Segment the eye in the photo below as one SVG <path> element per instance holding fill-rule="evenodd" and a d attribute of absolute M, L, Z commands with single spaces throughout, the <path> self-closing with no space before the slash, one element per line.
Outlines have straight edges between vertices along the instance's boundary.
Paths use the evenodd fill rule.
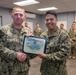
<path fill-rule="evenodd" d="M 20 14 L 20 16 L 23 16 L 23 14 Z"/>
<path fill-rule="evenodd" d="M 16 16 L 21 16 L 22 18 L 23 14 L 13 14 Z"/>
<path fill-rule="evenodd" d="M 50 21 L 53 21 L 55 19 L 51 18 Z"/>
<path fill-rule="evenodd" d="M 47 22 L 49 19 L 46 19 Z"/>
<path fill-rule="evenodd" d="M 46 21 L 53 21 L 55 19 L 51 18 L 50 19 L 46 19 Z"/>
<path fill-rule="evenodd" d="M 18 16 L 18 14 L 14 14 L 14 16 Z"/>

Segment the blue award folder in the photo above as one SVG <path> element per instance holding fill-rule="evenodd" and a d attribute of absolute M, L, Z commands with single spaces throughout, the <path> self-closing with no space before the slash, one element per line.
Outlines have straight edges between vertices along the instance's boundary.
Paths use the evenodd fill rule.
<path fill-rule="evenodd" d="M 43 38 L 42 38 L 31 36 L 30 37 L 24 36 L 23 45 L 22 49 L 24 53 L 28 53 L 39 54 L 47 52 L 46 51 L 46 45 L 47 39 Z"/>

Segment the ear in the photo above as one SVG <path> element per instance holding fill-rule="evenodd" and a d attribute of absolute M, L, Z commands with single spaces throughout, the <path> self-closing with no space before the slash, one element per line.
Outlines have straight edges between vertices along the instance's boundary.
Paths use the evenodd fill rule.
<path fill-rule="evenodd" d="M 26 19 L 26 13 L 24 16 L 24 19 Z"/>
<path fill-rule="evenodd" d="M 10 14 L 13 19 L 13 13 Z"/>
<path fill-rule="evenodd" d="M 57 21 L 58 23 L 58 18 Z"/>

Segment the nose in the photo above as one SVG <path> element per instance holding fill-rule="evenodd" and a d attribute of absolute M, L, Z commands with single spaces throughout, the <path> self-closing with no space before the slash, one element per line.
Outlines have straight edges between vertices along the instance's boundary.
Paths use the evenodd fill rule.
<path fill-rule="evenodd" d="M 49 19 L 48 22 L 49 23 L 52 21 Z"/>
<path fill-rule="evenodd" d="M 18 14 L 17 17 L 20 18 L 20 14 Z"/>

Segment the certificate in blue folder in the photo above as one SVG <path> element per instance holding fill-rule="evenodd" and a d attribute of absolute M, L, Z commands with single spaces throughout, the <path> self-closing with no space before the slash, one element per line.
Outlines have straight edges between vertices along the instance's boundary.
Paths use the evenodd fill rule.
<path fill-rule="evenodd" d="M 44 38 L 34 37 L 33 36 L 29 37 L 24 36 L 23 45 L 22 49 L 24 53 L 28 53 L 37 54 L 45 53 L 46 51 L 46 45 L 47 39 Z"/>

